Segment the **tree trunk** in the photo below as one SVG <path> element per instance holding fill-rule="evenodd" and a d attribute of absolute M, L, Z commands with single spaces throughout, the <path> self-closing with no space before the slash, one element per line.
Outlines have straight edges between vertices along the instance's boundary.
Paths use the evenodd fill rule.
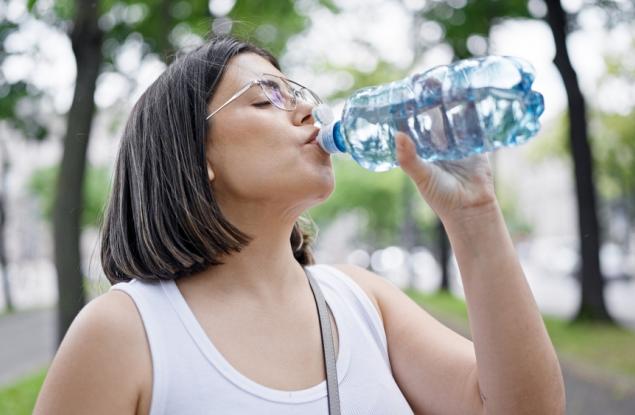
<path fill-rule="evenodd" d="M 440 269 L 441 267 L 441 281 L 440 285 L 439 290 L 443 292 L 449 292 L 449 276 L 448 261 L 450 253 L 450 248 L 447 235 L 444 227 L 442 222 L 438 219 L 437 230 L 438 254 Z"/>
<path fill-rule="evenodd" d="M 6 203 L 8 196 L 7 178 L 10 164 L 9 160 L 8 151 L 5 139 L 0 139 L 1 153 L 2 155 L 0 161 L 2 169 L 0 179 L 0 270 L 2 274 L 2 281 L 6 312 L 13 312 L 14 308 L 11 295 L 11 290 L 8 271 L 8 264 L 6 252 Z"/>
<path fill-rule="evenodd" d="M 403 174 L 402 196 L 403 210 L 403 218 L 401 230 L 401 246 L 408 252 L 406 262 L 406 266 L 408 273 L 408 288 L 415 289 L 416 285 L 416 277 L 410 255 L 417 242 L 419 230 L 414 216 L 413 203 L 414 203 L 413 198 L 414 196 L 409 177 Z"/>
<path fill-rule="evenodd" d="M 87 150 L 94 111 L 94 94 L 101 61 L 102 34 L 97 24 L 99 4 L 97 0 L 75 0 L 76 13 L 70 35 L 77 68 L 77 76 L 72 104 L 67 117 L 67 128 L 64 140 L 64 150 L 59 172 L 53 217 L 54 244 L 59 296 L 58 307 L 58 344 L 62 340 L 72 321 L 85 303 L 85 298 L 81 265 L 80 242 L 83 187 Z"/>
<path fill-rule="evenodd" d="M 577 196 L 581 262 L 580 279 L 582 293 L 580 306 L 576 319 L 612 320 L 605 305 L 603 290 L 604 280 L 601 272 L 599 254 L 600 243 L 595 191 L 593 180 L 592 162 L 590 146 L 588 141 L 586 115 L 584 98 L 580 89 L 575 71 L 569 59 L 566 42 L 567 28 L 567 18 L 559 0 L 546 0 L 548 12 L 546 19 L 552 31 L 556 48 L 554 63 L 562 77 L 568 98 L 570 145 L 574 163 Z"/>

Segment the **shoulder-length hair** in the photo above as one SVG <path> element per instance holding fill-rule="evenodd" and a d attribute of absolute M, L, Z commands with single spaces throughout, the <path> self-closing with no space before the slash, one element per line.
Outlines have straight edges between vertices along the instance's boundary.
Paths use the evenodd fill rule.
<path fill-rule="evenodd" d="M 144 93 L 134 106 L 126 124 L 115 165 L 113 184 L 102 227 L 101 246 L 101 260 L 104 271 L 111 284 L 133 279 L 150 280 L 171 279 L 201 271 L 213 265 L 222 264 L 219 257 L 239 251 L 249 243 L 250 237 L 231 224 L 221 212 L 208 178 L 206 166 L 206 139 L 208 131 L 207 104 L 215 92 L 230 59 L 241 53 L 254 53 L 263 57 L 279 68 L 278 62 L 269 52 L 254 45 L 229 36 L 214 38 L 174 61 Z M 313 263 L 311 248 L 312 236 L 300 220 L 294 225 L 290 240 L 295 257 L 303 266 Z"/>

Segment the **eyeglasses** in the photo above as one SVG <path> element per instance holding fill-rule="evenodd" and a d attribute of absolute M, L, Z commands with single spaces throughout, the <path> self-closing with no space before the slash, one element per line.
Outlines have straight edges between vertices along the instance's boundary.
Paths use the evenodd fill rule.
<path fill-rule="evenodd" d="M 219 111 L 243 94 L 254 85 L 259 85 L 269 102 L 279 109 L 287 111 L 293 111 L 297 106 L 297 100 L 300 99 L 312 105 L 318 105 L 322 103 L 321 99 L 314 92 L 298 83 L 282 77 L 270 74 L 262 74 L 259 78 L 246 84 L 240 89 L 222 105 L 205 118 L 208 120 Z"/>

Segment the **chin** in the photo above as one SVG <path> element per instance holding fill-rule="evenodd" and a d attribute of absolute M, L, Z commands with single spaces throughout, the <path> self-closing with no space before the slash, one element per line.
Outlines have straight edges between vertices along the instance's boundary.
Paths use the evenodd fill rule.
<path fill-rule="evenodd" d="M 306 195 L 307 205 L 308 205 L 307 209 L 323 202 L 333 193 L 335 186 L 334 177 L 331 170 L 329 173 L 324 172 L 316 177 L 315 176 L 310 179 L 304 180 L 301 185 L 303 193 Z"/>
<path fill-rule="evenodd" d="M 320 176 L 322 190 L 322 196 L 320 201 L 326 200 L 333 192 L 335 188 L 335 179 L 332 167 L 329 166 L 329 168 L 324 170 Z"/>

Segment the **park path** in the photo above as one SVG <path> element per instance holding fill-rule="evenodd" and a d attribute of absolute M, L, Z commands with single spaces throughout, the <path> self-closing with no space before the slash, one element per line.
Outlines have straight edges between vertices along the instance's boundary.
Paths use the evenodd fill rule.
<path fill-rule="evenodd" d="M 55 349 L 55 333 L 56 323 L 55 318 L 56 314 L 54 309 L 39 309 L 35 310 L 23 311 L 0 317 L 0 387 L 13 382 L 23 376 L 36 372 L 50 363 Z"/>
<path fill-rule="evenodd" d="M 0 387 L 11 383 L 23 376 L 33 373 L 48 365 L 54 353 L 55 343 L 55 309 L 42 309 L 16 313 L 0 317 Z M 567 392 L 567 415 L 635 415 L 635 380 L 631 378 L 623 378 L 613 375 L 600 373 L 596 370 L 561 358 Z M 464 334 L 464 329 L 453 324 L 445 323 L 455 330 Z"/>

